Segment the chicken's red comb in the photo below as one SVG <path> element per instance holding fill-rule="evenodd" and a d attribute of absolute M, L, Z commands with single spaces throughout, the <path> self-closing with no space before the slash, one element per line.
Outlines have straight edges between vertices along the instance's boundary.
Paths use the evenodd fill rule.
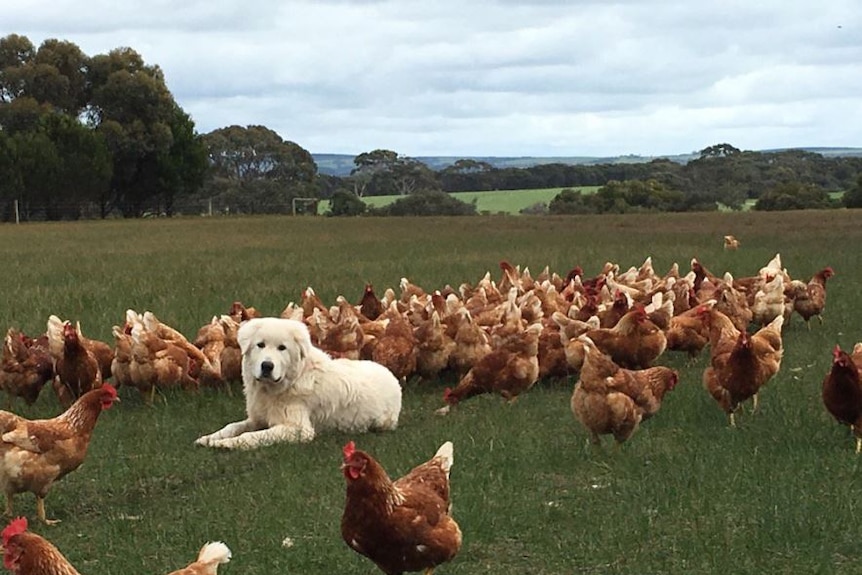
<path fill-rule="evenodd" d="M 8 542 L 10 538 L 27 530 L 28 524 L 26 517 L 19 517 L 12 520 L 0 533 L 0 537 L 2 537 L 4 547 Z"/>
<path fill-rule="evenodd" d="M 833 350 L 833 358 L 837 360 L 842 351 L 839 344 L 836 344 L 835 348 Z"/>
<path fill-rule="evenodd" d="M 345 459 L 352 457 L 356 450 L 355 444 L 351 439 L 343 448 L 343 454 Z"/>

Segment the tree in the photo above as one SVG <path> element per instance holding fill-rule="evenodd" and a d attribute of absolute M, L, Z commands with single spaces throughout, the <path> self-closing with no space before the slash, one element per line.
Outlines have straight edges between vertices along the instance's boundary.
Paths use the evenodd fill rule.
<path fill-rule="evenodd" d="M 79 219 L 84 204 L 95 203 L 108 191 L 112 173 L 112 159 L 106 144 L 101 135 L 83 125 L 75 119 L 65 114 L 55 113 L 43 117 L 42 126 L 45 133 L 52 143 L 57 155 L 56 180 L 51 187 L 49 195 L 42 199 L 46 208 L 46 219 Z"/>
<path fill-rule="evenodd" d="M 418 160 L 403 157 L 398 159 L 388 172 L 377 173 L 377 177 L 381 179 L 386 175 L 390 177 L 393 185 L 398 195 L 408 195 L 414 193 L 419 190 L 439 190 L 440 187 L 435 174 L 427 165 Z"/>
<path fill-rule="evenodd" d="M 763 193 L 754 206 L 754 210 L 765 211 L 779 211 L 805 209 L 823 209 L 836 206 L 826 191 L 811 184 L 804 184 L 797 182 L 789 182 L 777 185 Z"/>
<path fill-rule="evenodd" d="M 125 217 L 140 217 L 153 203 L 153 194 L 159 187 L 158 163 L 160 157 L 169 153 L 174 143 L 172 129 L 177 105 L 165 84 L 163 74 L 157 66 L 142 66 L 140 56 L 130 49 L 114 50 L 106 56 L 92 58 L 93 86 L 91 105 L 88 112 L 90 122 L 105 139 L 113 157 L 113 175 L 107 204 L 117 206 Z"/>
<path fill-rule="evenodd" d="M 173 215 L 175 201 L 178 197 L 189 196 L 202 187 L 208 166 L 207 150 L 202 137 L 194 130 L 194 122 L 179 106 L 175 106 L 170 124 L 173 145 L 165 152 L 158 156 L 159 190 L 161 197 L 161 207 L 167 216 Z"/>
<path fill-rule="evenodd" d="M 843 195 L 842 200 L 843 205 L 848 208 L 862 208 L 862 175 L 860 175 L 854 187 L 849 190 Z"/>
<path fill-rule="evenodd" d="M 351 173 L 351 177 L 356 195 L 360 197 L 367 195 L 407 195 L 420 190 L 439 190 L 440 186 L 435 173 L 426 165 L 420 161 L 409 157 L 399 156 L 395 151 L 380 149 L 361 154 L 354 158 L 355 167 Z"/>
<path fill-rule="evenodd" d="M 222 199 L 237 204 L 243 211 L 281 213 L 291 213 L 291 200 L 296 197 L 317 197 L 316 178 L 317 167 L 310 153 L 294 142 L 285 141 L 274 131 L 264 126 L 231 126 L 216 130 L 204 136 L 212 175 L 209 185 L 210 190 L 218 190 Z"/>
<path fill-rule="evenodd" d="M 359 197 L 366 195 L 366 191 L 374 176 L 378 173 L 390 169 L 394 165 L 398 158 L 398 154 L 390 150 L 379 149 L 372 151 L 359 154 L 354 159 L 355 168 L 351 171 L 350 178 L 353 184 L 354 193 Z"/>
<path fill-rule="evenodd" d="M 13 34 L 0 38 L 0 102 L 9 103 L 24 94 L 24 88 L 19 70 L 31 62 L 35 54 L 35 47 L 27 37 Z"/>
<path fill-rule="evenodd" d="M 442 190 L 449 192 L 454 191 L 485 191 L 493 189 L 493 179 L 491 175 L 494 169 L 491 163 L 469 159 L 459 159 L 451 165 L 444 168 L 438 173 Z"/>
<path fill-rule="evenodd" d="M 741 153 L 741 150 L 727 143 L 723 143 L 710 146 L 700 151 L 700 158 L 708 158 L 729 157 Z"/>

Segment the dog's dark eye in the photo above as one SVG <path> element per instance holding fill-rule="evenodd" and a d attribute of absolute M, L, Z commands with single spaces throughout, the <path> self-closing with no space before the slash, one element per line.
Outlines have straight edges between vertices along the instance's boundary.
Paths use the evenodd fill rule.
<path fill-rule="evenodd" d="M 257 347 L 261 349 L 265 348 L 265 343 L 263 342 L 258 342 L 257 345 Z"/>
<path fill-rule="evenodd" d="M 286 350 L 286 346 L 284 344 L 280 344 L 277 349 L 280 351 L 284 351 Z"/>

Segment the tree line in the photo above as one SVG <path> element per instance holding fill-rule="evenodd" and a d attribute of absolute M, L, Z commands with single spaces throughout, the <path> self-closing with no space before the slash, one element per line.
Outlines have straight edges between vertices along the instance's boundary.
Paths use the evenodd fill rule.
<path fill-rule="evenodd" d="M 862 203 L 858 190 L 862 157 L 829 157 L 797 150 L 770 153 L 742 151 L 726 143 L 702 149 L 698 158 L 683 164 L 660 158 L 650 162 L 589 165 L 546 164 L 525 168 L 496 168 L 485 162 L 464 158 L 436 172 L 420 161 L 387 149 L 357 154 L 349 177 L 320 175 L 311 153 L 264 126 L 229 126 L 199 135 L 191 118 L 176 102 L 158 65 L 147 64 L 135 50 L 125 47 L 89 57 L 74 43 L 50 38 L 37 47 L 25 36 L 11 34 L 0 39 L 0 219 L 46 220 L 210 213 L 292 213 L 307 210 L 317 213 L 312 199 L 332 199 L 331 215 L 443 213 L 476 213 L 448 196 L 447 192 L 602 186 L 597 194 L 584 195 L 568 188 L 547 206 L 536 206 L 534 213 L 595 213 L 638 210 L 679 211 L 716 209 L 719 204 L 735 210 L 754 199 L 761 210 L 835 206 L 828 192 L 845 190 L 845 204 Z M 385 209 L 369 210 L 361 198 L 376 195 L 401 195 L 405 200 Z"/>

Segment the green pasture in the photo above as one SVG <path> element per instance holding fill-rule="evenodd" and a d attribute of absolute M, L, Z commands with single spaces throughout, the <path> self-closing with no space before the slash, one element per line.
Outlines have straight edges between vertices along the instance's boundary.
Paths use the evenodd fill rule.
<path fill-rule="evenodd" d="M 521 210 L 539 203 L 548 204 L 563 188 L 554 188 L 458 192 L 454 192 L 450 195 L 464 202 L 470 203 L 476 200 L 477 212 L 482 213 L 497 214 L 519 214 Z M 389 204 L 404 196 L 394 195 L 390 196 L 370 196 L 361 198 L 370 207 L 381 207 Z M 600 187 L 594 186 L 572 188 L 585 193 L 594 193 Z M 329 203 L 327 199 L 319 203 L 318 212 L 324 214 L 329 208 Z"/>
<path fill-rule="evenodd" d="M 85 465 L 58 483 L 47 498 L 48 515 L 63 521 L 53 528 L 35 524 L 35 499 L 27 493 L 15 497 L 15 512 L 30 517 L 33 530 L 50 538 L 84 575 L 163 574 L 187 564 L 205 541 L 225 540 L 235 559 L 218 570 L 225 575 L 374 574 L 377 568 L 343 544 L 338 527 L 344 502 L 344 481 L 339 469 L 342 446 L 349 440 L 376 456 L 394 477 L 429 457 L 446 440 L 454 441 L 453 512 L 464 533 L 464 546 L 454 561 L 437 569 L 438 574 L 740 574 L 857 573 L 862 562 L 862 470 L 848 429 L 835 423 L 821 405 L 820 386 L 836 343 L 848 348 L 861 339 L 862 229 L 859 212 L 834 212 L 671 214 L 542 218 L 366 218 L 262 217 L 170 219 L 0 225 L 0 267 L 4 271 L 0 323 L 37 334 L 51 313 L 81 322 L 84 333 L 110 342 L 112 325 L 122 323 L 125 309 L 148 310 L 189 336 L 237 299 L 275 316 L 309 284 L 330 305 L 340 293 L 357 302 L 367 281 L 381 293 L 404 277 L 429 290 L 478 280 L 487 271 L 498 278 L 501 258 L 538 272 L 546 265 L 562 274 L 577 264 L 593 275 L 607 260 L 637 267 L 649 255 L 661 274 L 677 261 L 684 271 L 696 255 L 712 272 L 751 275 L 778 252 L 791 276 L 805 279 L 826 265 L 834 267 L 823 323 L 806 328 L 797 316 L 784 331 L 785 356 L 781 371 L 762 393 L 760 411 L 740 415 L 736 430 L 700 385 L 705 362 L 667 353 L 658 362 L 679 369 L 682 381 L 657 414 L 620 448 L 593 448 L 568 407 L 574 379 L 541 382 L 511 405 L 492 395 L 467 400 L 445 418 L 434 414 L 448 380 L 407 385 L 398 431 L 354 436 L 329 431 L 307 445 L 280 445 L 249 452 L 223 452 L 193 446 L 194 438 L 245 416 L 242 393 L 168 391 L 147 408 L 133 389 L 120 389 L 121 403 L 100 417 Z M 59 403 L 47 388 L 32 408 L 16 402 L 13 410 L 31 418 L 56 416 Z M 739 251 L 724 252 L 722 237 L 733 233 L 743 243 Z"/>

